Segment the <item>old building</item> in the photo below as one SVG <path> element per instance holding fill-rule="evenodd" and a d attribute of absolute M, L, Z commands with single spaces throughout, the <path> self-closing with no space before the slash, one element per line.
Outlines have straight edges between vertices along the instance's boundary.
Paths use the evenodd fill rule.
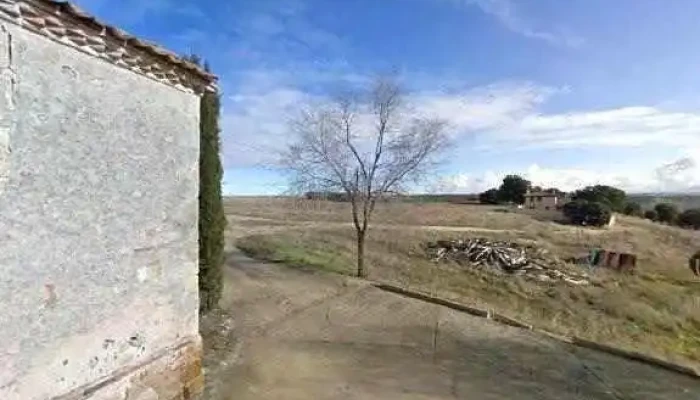
<path fill-rule="evenodd" d="M 525 207 L 530 209 L 551 210 L 556 210 L 561 208 L 566 201 L 566 197 L 565 193 L 555 190 L 545 190 L 541 191 L 528 191 L 525 195 Z"/>
<path fill-rule="evenodd" d="M 198 326 L 198 256 L 197 233 L 198 209 L 199 97 L 204 90 L 215 90 L 216 77 L 166 51 L 103 24 L 69 4 L 45 0 L 0 0 L 0 271 L 0 400 L 84 399 L 184 399 L 197 393 L 202 383 Z"/>

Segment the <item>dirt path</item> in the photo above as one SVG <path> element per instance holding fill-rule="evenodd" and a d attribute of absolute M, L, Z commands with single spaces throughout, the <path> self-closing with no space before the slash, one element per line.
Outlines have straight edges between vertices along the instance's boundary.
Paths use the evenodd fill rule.
<path fill-rule="evenodd" d="M 232 317 L 233 326 L 223 338 L 205 338 L 208 396 L 210 400 L 257 399 L 494 399 L 653 399 L 675 400 L 696 399 L 700 389 L 700 381 L 640 364 L 571 347 L 528 332 L 503 326 L 438 306 L 384 292 L 354 279 L 331 275 L 316 274 L 253 261 L 233 249 L 229 255 L 222 315 Z"/>
<path fill-rule="evenodd" d="M 235 221 L 251 221 L 260 222 L 260 228 L 275 228 L 275 230 L 281 230 L 293 228 L 353 228 L 352 222 L 307 221 L 289 220 L 282 220 L 234 214 L 227 214 L 227 218 L 232 221 L 232 225 L 235 225 Z M 501 232 L 522 233 L 522 231 L 516 230 L 492 229 L 479 227 L 457 226 L 425 225 L 382 224 L 372 224 L 371 228 L 381 230 L 419 230 L 432 231 L 455 232 L 483 232 L 496 233 Z M 246 226 L 245 229 L 248 231 L 259 227 Z"/>

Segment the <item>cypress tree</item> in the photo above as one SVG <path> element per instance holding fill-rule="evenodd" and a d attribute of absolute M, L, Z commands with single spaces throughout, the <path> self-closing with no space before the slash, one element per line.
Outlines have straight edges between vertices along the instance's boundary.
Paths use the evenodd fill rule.
<path fill-rule="evenodd" d="M 220 98 L 218 93 L 205 92 L 200 99 L 200 148 L 199 169 L 200 173 L 199 194 L 199 278 L 200 312 L 204 313 L 216 307 L 221 297 L 223 285 L 222 278 L 222 270 L 224 262 L 224 233 L 226 225 L 226 220 L 223 207 L 221 185 L 223 174 L 223 169 L 220 157 L 220 130 L 219 126 Z M 189 60 L 200 65 L 200 57 L 190 55 Z M 209 70 L 208 65 L 204 67 Z"/>

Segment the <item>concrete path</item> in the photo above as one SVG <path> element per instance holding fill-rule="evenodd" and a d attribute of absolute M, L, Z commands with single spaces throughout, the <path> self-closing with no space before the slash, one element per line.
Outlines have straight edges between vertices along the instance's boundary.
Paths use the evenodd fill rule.
<path fill-rule="evenodd" d="M 222 367 L 208 370 L 208 379 L 217 381 L 216 400 L 275 399 L 364 399 L 473 399 L 496 400 L 515 399 L 632 399 L 697 400 L 700 395 L 700 381 L 663 370 L 566 345 L 529 332 L 503 326 L 445 308 L 385 292 L 353 279 L 301 271 L 253 261 L 235 251 L 230 255 L 224 308 L 232 313 L 235 326 L 232 331 L 239 354 Z"/>

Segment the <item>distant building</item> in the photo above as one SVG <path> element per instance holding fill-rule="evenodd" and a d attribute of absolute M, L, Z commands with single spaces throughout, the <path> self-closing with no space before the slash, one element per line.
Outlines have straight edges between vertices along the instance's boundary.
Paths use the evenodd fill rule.
<path fill-rule="evenodd" d="M 528 191 L 525 195 L 525 202 L 524 207 L 529 209 L 552 210 L 558 210 L 567 202 L 567 194 L 555 189 L 547 189 L 549 190 L 535 191 Z"/>

